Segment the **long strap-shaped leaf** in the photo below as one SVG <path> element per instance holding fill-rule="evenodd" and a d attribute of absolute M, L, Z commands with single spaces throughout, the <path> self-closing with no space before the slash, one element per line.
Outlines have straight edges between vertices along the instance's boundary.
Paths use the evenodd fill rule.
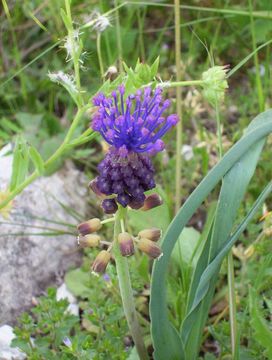
<path fill-rule="evenodd" d="M 166 273 L 172 250 L 181 232 L 194 213 L 208 195 L 231 168 L 241 159 L 255 145 L 259 148 L 262 145 L 256 145 L 266 137 L 272 130 L 272 111 L 270 110 L 261 114 L 254 119 L 248 133 L 237 143 L 233 146 L 223 158 L 208 174 L 189 197 L 174 219 L 169 227 L 164 239 L 162 247 L 164 255 L 161 260 L 156 262 L 153 269 L 151 295 L 151 302 L 150 309 L 153 341 L 155 350 L 155 358 L 159 360 L 162 359 L 182 359 L 187 358 L 184 349 L 188 355 L 188 350 L 179 336 L 173 330 L 168 318 L 167 312 L 166 291 Z M 221 248 L 211 241 L 214 235 L 213 232 L 207 241 L 208 247 L 211 250 L 208 261 L 199 261 L 204 270 L 220 250 Z M 206 303 L 203 310 L 201 308 L 201 314 L 206 313 L 212 297 L 215 281 L 210 281 L 210 289 L 207 295 Z M 186 342 L 195 322 L 187 320 L 188 331 L 184 326 L 182 330 L 182 337 Z M 197 286 L 190 296 L 188 310 L 191 315 L 191 306 L 194 302 Z M 248 182 L 251 176 L 250 172 L 246 177 Z M 203 251 L 207 251 L 207 246 L 205 246 Z M 230 226 L 226 224 L 226 229 Z M 196 277 L 200 278 L 199 273 Z M 195 341 L 198 345 L 199 340 Z M 209 245 L 208 240 L 212 242 Z"/>
<path fill-rule="evenodd" d="M 201 342 L 202 330 L 206 321 L 214 292 L 214 289 L 220 267 L 220 263 L 214 270 L 213 276 L 209 282 L 209 287 L 199 306 L 192 312 L 191 308 L 195 303 L 196 291 L 200 283 L 202 275 L 208 265 L 218 254 L 224 246 L 232 230 L 234 222 L 236 218 L 238 209 L 241 203 L 250 180 L 254 173 L 260 155 L 265 142 L 265 137 L 254 144 L 234 165 L 224 176 L 220 193 L 218 200 L 216 213 L 212 231 L 209 249 L 205 249 L 202 252 L 193 275 L 189 295 L 189 300 L 187 306 L 187 316 L 182 325 L 182 338 L 185 344 L 186 349 L 185 351 L 187 360 L 194 360 L 197 356 L 199 347 Z M 247 129 L 246 133 L 252 131 L 260 125 L 267 121 L 266 117 L 260 116 L 253 120 Z"/>

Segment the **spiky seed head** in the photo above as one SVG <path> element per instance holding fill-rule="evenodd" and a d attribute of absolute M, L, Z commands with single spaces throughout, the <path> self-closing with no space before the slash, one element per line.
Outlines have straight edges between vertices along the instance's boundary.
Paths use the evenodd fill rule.
<path fill-rule="evenodd" d="M 203 86 L 203 93 L 205 98 L 209 101 L 211 105 L 215 107 L 217 102 L 219 103 L 224 100 L 225 91 L 228 87 L 228 84 L 226 76 L 228 69 L 229 71 L 229 65 L 223 66 L 214 66 L 212 67 L 202 74 Z"/>

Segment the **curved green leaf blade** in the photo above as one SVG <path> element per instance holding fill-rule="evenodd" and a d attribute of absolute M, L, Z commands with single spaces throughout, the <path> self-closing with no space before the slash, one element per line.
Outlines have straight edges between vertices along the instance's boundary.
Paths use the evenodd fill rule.
<path fill-rule="evenodd" d="M 206 197 L 214 188 L 221 179 L 248 150 L 255 144 L 270 133 L 272 130 L 272 111 L 270 110 L 260 115 L 255 119 L 266 118 L 265 122 L 259 125 L 252 131 L 251 131 L 232 147 L 219 163 L 215 166 L 203 180 L 189 197 L 172 222 L 164 238 L 162 248 L 164 255 L 160 260 L 156 262 L 153 269 L 151 293 L 150 313 L 151 315 L 152 334 L 155 352 L 154 354 L 156 359 L 163 359 L 167 358 L 172 359 L 179 357 L 184 358 L 182 353 L 178 354 L 167 339 L 169 338 L 170 328 L 167 312 L 166 289 L 166 273 L 172 250 L 181 232 L 194 213 Z"/>

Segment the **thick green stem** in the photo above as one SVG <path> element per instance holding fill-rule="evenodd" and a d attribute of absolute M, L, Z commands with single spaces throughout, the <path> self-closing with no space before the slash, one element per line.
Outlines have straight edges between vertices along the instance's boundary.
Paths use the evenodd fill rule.
<path fill-rule="evenodd" d="M 175 212 L 179 211 L 181 196 L 181 179 L 182 159 L 181 155 L 182 141 L 182 126 L 183 128 L 182 119 L 182 113 L 181 90 L 180 86 L 177 86 L 176 91 L 176 95 L 177 113 L 180 119 L 177 125 L 176 140 L 176 163 L 175 186 Z M 175 0 L 175 49 L 176 71 L 176 77 L 178 83 L 181 79 L 181 47 L 180 24 L 180 0 Z"/>
<path fill-rule="evenodd" d="M 124 211 L 121 207 L 116 215 L 116 219 L 114 229 L 114 245 L 113 249 L 115 258 L 116 267 L 122 301 L 124 311 L 127 321 L 129 329 L 137 350 L 139 356 L 141 360 L 145 360 L 149 359 L 147 351 L 145 347 L 140 327 L 137 316 L 137 312 L 135 307 L 132 288 L 131 283 L 127 258 L 122 256 L 119 249 L 117 239 L 118 233 L 120 233 L 121 223 L 124 219 Z"/>

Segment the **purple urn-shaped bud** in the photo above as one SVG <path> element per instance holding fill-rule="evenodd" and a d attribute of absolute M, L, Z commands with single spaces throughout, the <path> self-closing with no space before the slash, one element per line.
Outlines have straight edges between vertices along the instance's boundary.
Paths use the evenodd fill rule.
<path fill-rule="evenodd" d="M 120 251 L 123 256 L 130 256 L 134 254 L 134 244 L 132 236 L 128 233 L 127 232 L 123 232 L 118 235 L 118 240 Z"/>

